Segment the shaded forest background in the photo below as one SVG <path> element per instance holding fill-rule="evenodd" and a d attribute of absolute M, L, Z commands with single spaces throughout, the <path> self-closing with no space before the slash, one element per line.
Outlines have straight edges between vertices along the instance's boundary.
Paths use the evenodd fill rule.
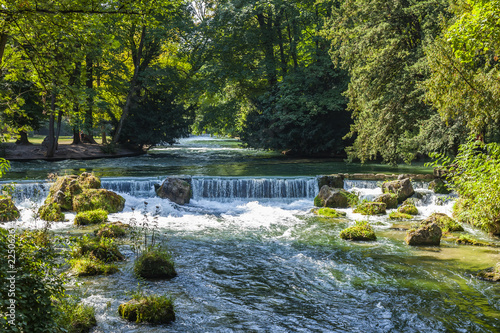
<path fill-rule="evenodd" d="M 69 126 L 74 134 L 74 143 L 79 143 L 81 131 L 90 143 L 97 134 L 109 145 L 124 143 L 140 147 L 172 142 L 191 133 L 206 133 L 239 137 L 249 147 L 269 149 L 305 155 L 342 156 L 361 161 L 377 160 L 389 163 L 409 162 L 436 152 L 456 156 L 461 144 L 471 137 L 488 143 L 500 141 L 499 122 L 500 81 L 498 55 L 500 44 L 500 1 L 452 0 L 365 0 L 321 1 L 300 0 L 92 1 L 88 0 L 20 1 L 1 0 L 0 12 L 0 130 L 4 140 L 14 136 L 20 145 L 29 143 L 27 133 L 44 127 L 48 129 L 47 155 L 53 157 L 62 126 Z"/>

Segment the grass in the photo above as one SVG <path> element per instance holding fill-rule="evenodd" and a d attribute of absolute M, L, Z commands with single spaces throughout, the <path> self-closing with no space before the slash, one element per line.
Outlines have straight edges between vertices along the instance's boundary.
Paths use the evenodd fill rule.
<path fill-rule="evenodd" d="M 110 224 L 104 224 L 100 225 L 99 229 L 94 230 L 94 234 L 98 237 L 117 238 L 125 237 L 126 235 L 126 230 L 118 225 Z"/>
<path fill-rule="evenodd" d="M 99 224 L 105 222 L 108 218 L 108 212 L 102 209 L 95 209 L 97 210 L 86 211 L 77 213 L 77 214 L 74 220 L 74 224 L 79 226 L 86 225 Z"/>
<path fill-rule="evenodd" d="M 98 239 L 85 236 L 78 240 L 77 244 L 72 248 L 72 254 L 73 258 L 79 258 L 88 256 L 88 257 L 99 260 L 106 263 L 113 261 L 123 260 L 124 256 L 120 252 L 116 244 L 112 239 L 104 237 Z"/>
<path fill-rule="evenodd" d="M 41 145 L 43 141 L 46 136 L 42 135 L 33 135 L 28 137 L 29 142 L 36 145 Z M 73 141 L 73 136 L 60 136 L 58 142 L 60 144 L 71 144 Z M 96 141 L 96 142 L 100 143 L 102 140 L 100 136 L 93 136 Z M 16 142 L 17 138 L 13 137 L 7 141 L 12 143 Z"/>
<path fill-rule="evenodd" d="M 57 304 L 58 314 L 57 322 L 62 332 L 73 333 L 88 333 L 93 327 L 97 325 L 94 308 L 91 306 L 83 304 L 79 304 L 71 300 L 66 299 Z"/>
<path fill-rule="evenodd" d="M 133 299 L 126 303 L 120 304 L 118 311 L 121 317 L 129 321 L 140 323 L 141 322 L 145 322 L 153 324 L 165 324 L 175 320 L 175 315 L 173 301 L 170 297 L 157 295 L 144 296 L 140 295 L 136 295 Z"/>
<path fill-rule="evenodd" d="M 117 266 L 113 264 L 107 264 L 99 260 L 87 257 L 80 258 L 72 259 L 70 262 L 73 272 L 79 277 L 87 276 L 104 275 L 110 275 L 118 272 Z"/>
<path fill-rule="evenodd" d="M 347 213 L 338 211 L 332 208 L 321 208 L 314 211 L 315 214 L 324 217 L 337 218 L 346 216 L 346 214 Z"/>
<path fill-rule="evenodd" d="M 367 221 L 356 221 L 356 224 L 341 231 L 339 236 L 343 239 L 349 240 L 370 241 L 376 240 L 376 236 L 373 228 L 369 225 Z"/>
<path fill-rule="evenodd" d="M 388 219 L 409 219 L 413 218 L 413 216 L 409 214 L 402 213 L 400 212 L 394 211 L 390 213 L 388 217 L 390 218 Z"/>

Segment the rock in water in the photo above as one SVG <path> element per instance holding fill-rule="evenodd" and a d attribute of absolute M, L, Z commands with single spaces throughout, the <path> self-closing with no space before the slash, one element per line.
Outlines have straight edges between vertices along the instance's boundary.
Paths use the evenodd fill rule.
<path fill-rule="evenodd" d="M 327 184 L 321 187 L 319 194 L 315 197 L 314 201 L 314 205 L 318 207 L 342 208 L 346 208 L 350 206 L 350 202 L 353 198 L 358 199 L 354 194 L 348 192 L 343 189 L 330 188 Z"/>
<path fill-rule="evenodd" d="M 382 191 L 385 193 L 393 193 L 397 195 L 398 202 L 401 203 L 405 200 L 410 197 L 415 193 L 413 187 L 409 178 L 405 178 L 405 179 L 386 182 L 382 185 Z"/>
<path fill-rule="evenodd" d="M 342 189 L 344 186 L 344 176 L 342 175 L 330 175 L 326 176 L 322 176 L 318 178 L 318 184 L 319 188 L 323 187 L 324 185 L 328 185 L 329 187 L 338 188 Z"/>
<path fill-rule="evenodd" d="M 415 230 L 408 230 L 405 240 L 408 245 L 440 245 L 440 240 L 442 235 L 442 231 L 436 223 L 432 223 L 430 224 L 421 226 L 421 227 Z"/>
<path fill-rule="evenodd" d="M 188 204 L 192 195 L 191 185 L 186 179 L 178 178 L 167 178 L 156 192 L 159 197 L 168 199 L 180 205 Z"/>
<path fill-rule="evenodd" d="M 386 193 L 379 196 L 372 201 L 377 202 L 382 202 L 386 204 L 386 208 L 389 209 L 396 208 L 397 206 L 397 196 L 394 194 L 390 193 Z"/>

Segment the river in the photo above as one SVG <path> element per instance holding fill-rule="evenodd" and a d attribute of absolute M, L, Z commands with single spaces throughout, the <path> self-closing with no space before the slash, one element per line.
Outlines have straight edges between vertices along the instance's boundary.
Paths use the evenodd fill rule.
<path fill-rule="evenodd" d="M 21 220 L 17 225 L 33 228 L 42 225 L 32 219 L 32 207 L 42 203 L 49 185 L 44 180 L 50 172 L 67 173 L 93 171 L 102 178 L 103 187 L 116 191 L 126 198 L 125 211 L 110 215 L 110 221 L 155 220 L 165 237 L 174 259 L 178 276 L 172 280 L 140 282 L 145 293 L 169 294 L 175 298 L 176 322 L 163 326 L 148 326 L 124 322 L 117 313 L 118 304 L 129 300 L 139 281 L 132 274 L 133 254 L 127 246 L 120 248 L 128 260 L 118 264 L 121 272 L 107 277 L 79 278 L 79 282 L 84 291 L 83 302 L 95 306 L 98 325 L 93 332 L 493 332 L 500 331 L 500 285 L 476 279 L 471 275 L 477 270 L 492 266 L 500 260 L 498 248 L 459 246 L 443 240 L 440 247 L 410 247 L 404 243 L 405 229 L 434 212 L 450 213 L 454 197 L 435 194 L 426 189 L 426 183 L 413 183 L 423 198 L 418 202 L 419 215 L 409 222 L 393 222 L 382 216 L 366 218 L 345 208 L 346 219 L 335 220 L 318 217 L 310 213 L 318 188 L 315 176 L 340 172 L 429 173 L 423 166 L 393 167 L 378 165 L 363 166 L 330 160 L 289 158 L 273 153 L 240 148 L 235 141 L 196 137 L 182 140 L 178 146 L 156 149 L 151 155 L 111 160 L 13 163 L 13 169 L 3 181 L 17 181 L 16 203 L 21 209 Z M 182 207 L 154 196 L 153 186 L 170 175 L 192 176 L 193 198 L 190 204 Z M 376 231 L 377 241 L 368 243 L 344 241 L 338 237 L 340 231 L 360 219 L 367 219 Z M 377 181 L 345 181 L 345 188 L 369 199 L 382 192 Z M 71 231 L 74 214 L 67 214 L 68 222 L 54 223 L 52 227 L 57 232 Z M 498 242 L 478 230 L 465 226 L 467 231 L 479 239 Z"/>

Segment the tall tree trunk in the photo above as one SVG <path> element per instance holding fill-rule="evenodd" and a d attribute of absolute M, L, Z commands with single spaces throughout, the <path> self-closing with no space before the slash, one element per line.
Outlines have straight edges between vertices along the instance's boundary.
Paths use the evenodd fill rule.
<path fill-rule="evenodd" d="M 134 74 L 130 84 L 130 86 L 120 120 L 114 134 L 112 142 L 113 144 L 117 143 L 120 137 L 124 122 L 128 115 L 130 111 L 132 100 L 138 89 L 138 79 L 140 71 L 142 55 L 144 44 L 145 37 L 146 33 L 146 28 L 144 25 L 142 28 L 139 46 L 136 50 L 134 49 L 132 53 L 133 57 L 134 67 Z M 133 34 L 131 34 L 131 43 L 134 47 Z"/>
<path fill-rule="evenodd" d="M 56 144 L 55 141 L 54 133 L 55 111 L 55 103 L 56 97 L 55 92 L 52 92 L 51 99 L 51 111 L 49 119 L 49 128 L 48 143 L 46 156 L 49 157 L 53 157 L 55 153 Z"/>
<path fill-rule="evenodd" d="M 87 107 L 85 115 L 84 124 L 86 142 L 91 143 L 96 143 L 93 137 L 93 105 L 94 100 L 93 79 L 93 59 L 91 55 L 87 53 L 86 58 L 86 87 L 88 92 Z"/>
<path fill-rule="evenodd" d="M 74 126 L 73 129 L 73 140 L 72 145 L 76 145 L 81 143 L 80 136 L 80 132 L 78 128 L 79 127 Z"/>
<path fill-rule="evenodd" d="M 8 34 L 4 32 L 3 32 L 1 33 L 0 34 L 0 67 L 2 64 L 3 60 L 3 56 L 8 37 Z"/>
<path fill-rule="evenodd" d="M 267 76 L 268 84 L 272 87 L 277 83 L 276 70 L 275 58 L 274 53 L 274 33 L 272 25 L 273 25 L 272 12 L 268 13 L 267 21 L 263 12 L 257 13 L 257 19 L 260 28 L 262 41 L 262 45 L 264 50 L 265 60 L 265 64 Z"/>
<path fill-rule="evenodd" d="M 276 29 L 276 33 L 278 37 L 279 48 L 280 52 L 280 58 L 282 75 L 285 75 L 287 72 L 287 61 L 285 55 L 283 42 L 283 38 L 281 28 L 282 19 L 283 15 L 283 10 L 280 10 L 280 11 L 276 17 L 275 24 Z"/>
<path fill-rule="evenodd" d="M 291 54 L 294 66 L 294 70 L 298 68 L 298 61 L 296 45 L 295 33 L 296 31 L 295 22 L 296 24 L 295 19 L 292 14 L 292 18 L 288 20 L 288 13 L 287 16 L 287 20 L 289 23 L 288 22 L 287 27 L 289 42 L 290 54 Z"/>
<path fill-rule="evenodd" d="M 25 145 L 31 145 L 31 144 L 28 139 L 28 133 L 26 131 L 22 130 L 21 130 L 17 133 L 19 134 L 19 138 L 16 142 L 16 144 Z"/>
<path fill-rule="evenodd" d="M 80 126 L 79 113 L 80 106 L 79 108 L 79 103 L 76 99 L 73 102 L 73 114 L 76 115 L 77 122 L 78 123 L 73 125 L 73 140 L 72 145 L 80 144 L 81 142 L 80 131 L 79 124 Z M 80 87 L 81 63 L 79 62 L 75 62 L 75 68 L 73 72 L 73 74 L 70 81 L 70 85 L 77 87 Z"/>
<path fill-rule="evenodd" d="M 55 137 L 55 148 L 57 151 L 58 147 L 58 142 L 60 134 L 61 129 L 62 119 L 63 111 L 60 109 L 58 114 L 57 129 Z"/>

